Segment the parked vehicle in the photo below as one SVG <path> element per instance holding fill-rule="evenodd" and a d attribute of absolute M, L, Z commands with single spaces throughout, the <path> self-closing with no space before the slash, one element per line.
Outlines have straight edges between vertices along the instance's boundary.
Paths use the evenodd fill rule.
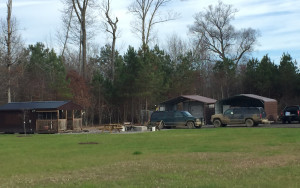
<path fill-rule="evenodd" d="M 216 127 L 225 126 L 228 124 L 245 124 L 250 127 L 252 126 L 256 126 L 261 123 L 265 123 L 269 121 L 266 119 L 266 114 L 263 108 L 259 107 L 237 107 L 235 108 L 231 108 L 227 110 L 222 114 L 216 114 L 212 116 L 211 121 L 212 121 L 214 126 Z"/>
<path fill-rule="evenodd" d="M 201 128 L 202 126 L 201 120 L 194 117 L 187 111 L 156 111 L 152 113 L 150 120 L 150 126 L 156 126 L 160 129 L 165 128 L 178 127 L 183 126 L 189 128 Z"/>
<path fill-rule="evenodd" d="M 282 122 L 283 123 L 287 123 L 285 122 L 291 123 L 293 121 L 299 121 L 300 124 L 300 105 L 292 105 L 294 106 L 289 106 L 285 107 L 283 111 L 282 111 L 280 115 L 280 119 Z"/>

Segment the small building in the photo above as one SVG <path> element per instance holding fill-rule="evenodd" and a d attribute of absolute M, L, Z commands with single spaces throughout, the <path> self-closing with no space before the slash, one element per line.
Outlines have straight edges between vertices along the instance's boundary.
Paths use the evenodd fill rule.
<path fill-rule="evenodd" d="M 215 105 L 215 110 L 216 114 L 221 113 L 232 107 L 261 107 L 265 110 L 268 120 L 272 121 L 276 121 L 277 119 L 278 112 L 277 101 L 274 99 L 272 99 L 252 94 L 239 94 L 241 95 L 236 95 L 232 97 L 230 97 L 226 99 L 218 100 Z"/>
<path fill-rule="evenodd" d="M 13 133 L 24 133 L 28 132 L 35 133 L 54 133 L 63 132 L 67 130 L 81 130 L 82 126 L 82 107 L 70 101 L 40 101 L 36 102 L 14 102 L 6 104 L 0 107 L 0 132 Z"/>
<path fill-rule="evenodd" d="M 209 98 L 197 95 L 182 95 L 175 98 L 166 101 L 161 103 L 160 104 L 159 110 L 162 111 L 168 111 L 181 110 L 190 112 L 194 117 L 199 118 L 205 121 L 205 125 L 206 124 L 212 123 L 210 121 L 211 116 L 214 114 L 214 107 L 216 100 L 214 99 Z"/>

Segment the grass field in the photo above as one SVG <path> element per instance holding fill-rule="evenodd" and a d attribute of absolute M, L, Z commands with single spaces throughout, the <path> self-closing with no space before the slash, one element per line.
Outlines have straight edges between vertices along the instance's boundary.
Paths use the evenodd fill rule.
<path fill-rule="evenodd" d="M 273 187 L 300 187 L 300 129 L 276 128 L 212 128 L 210 129 L 180 130 L 171 130 L 133 134 L 99 134 L 45 135 L 41 134 L 24 137 L 19 137 L 25 135 L 0 135 L 0 187 L 109 187 Z M 78 143 L 95 142 L 99 144 L 80 144 Z"/>

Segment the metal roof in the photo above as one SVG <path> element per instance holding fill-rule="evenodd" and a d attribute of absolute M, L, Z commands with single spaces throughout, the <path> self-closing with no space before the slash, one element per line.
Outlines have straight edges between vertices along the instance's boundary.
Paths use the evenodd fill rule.
<path fill-rule="evenodd" d="M 213 99 L 197 95 L 181 95 L 181 96 L 168 100 L 160 104 L 175 104 L 188 100 L 192 100 L 201 102 L 209 104 L 213 104 L 217 101 L 214 99 Z"/>
<path fill-rule="evenodd" d="M 241 94 L 236 96 L 244 96 L 252 98 L 261 100 L 265 102 L 278 102 L 274 99 L 273 99 L 257 95 L 253 94 Z"/>
<path fill-rule="evenodd" d="M 69 101 L 36 101 L 32 102 L 14 102 L 10 103 L 0 106 L 0 111 L 9 110 L 35 110 L 52 109 L 57 109 L 71 102 Z"/>
<path fill-rule="evenodd" d="M 243 101 L 244 103 L 248 101 L 250 100 L 245 100 L 245 98 L 252 99 L 252 103 L 254 99 L 255 100 L 259 101 L 263 103 L 271 103 L 269 102 L 273 103 L 277 103 L 278 102 L 274 99 L 269 98 L 253 94 L 241 94 L 237 95 L 224 99 L 219 100 L 215 103 L 227 103 L 229 102 L 227 101 L 232 101 L 228 103 L 231 103 L 234 101 Z M 236 102 L 239 103 L 240 105 L 240 102 Z"/>

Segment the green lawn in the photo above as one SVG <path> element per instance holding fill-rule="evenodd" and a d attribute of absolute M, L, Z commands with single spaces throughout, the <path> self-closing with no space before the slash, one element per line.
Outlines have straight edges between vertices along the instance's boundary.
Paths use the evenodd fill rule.
<path fill-rule="evenodd" d="M 300 187 L 300 129 L 276 128 L 213 128 L 209 129 L 179 130 L 171 130 L 133 134 L 101 134 L 47 135 L 43 134 L 24 137 L 20 135 L 0 135 L 0 187 L 129 187 L 273 187 Z M 96 142 L 99 144 L 78 144 L 83 142 Z"/>

